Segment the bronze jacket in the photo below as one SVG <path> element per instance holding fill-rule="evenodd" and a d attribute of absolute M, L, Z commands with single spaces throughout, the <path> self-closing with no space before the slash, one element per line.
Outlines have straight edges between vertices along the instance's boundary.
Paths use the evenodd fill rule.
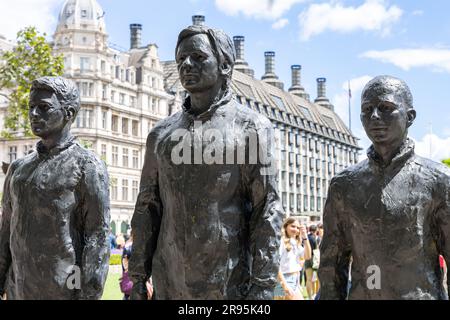
<path fill-rule="evenodd" d="M 321 283 L 321 299 L 346 299 L 350 259 L 352 259 L 351 268 L 351 287 L 347 299 L 447 299 L 439 266 L 439 253 L 444 256 L 448 265 L 450 261 L 450 170 L 442 165 L 415 155 L 413 141 L 407 139 L 397 155 L 389 165 L 384 167 L 372 146 L 368 152 L 368 159 L 343 171 L 332 179 L 324 212 L 324 236 L 321 246 L 321 265 L 319 271 L 319 276 Z"/>
<path fill-rule="evenodd" d="M 268 119 L 237 103 L 229 93 L 207 111 L 197 117 L 190 113 L 190 97 L 186 99 L 183 110 L 158 123 L 148 136 L 146 152 L 139 193 L 132 222 L 134 237 L 133 255 L 130 261 L 130 274 L 136 286 L 144 288 L 143 283 L 152 275 L 157 299 L 272 299 L 279 265 L 279 249 L 280 233 L 283 214 L 276 186 L 276 170 L 269 174 L 262 174 L 262 163 L 272 163 L 273 152 L 266 153 L 266 159 L 255 164 L 247 161 L 242 164 L 208 164 L 204 161 L 195 161 L 194 149 L 190 158 L 194 162 L 174 163 L 172 154 L 181 141 L 187 141 L 189 147 L 202 145 L 204 151 L 213 145 L 235 140 L 235 146 L 246 146 L 245 135 L 251 132 L 257 134 L 263 145 L 272 144 L 272 125 Z M 202 124 L 203 134 L 210 129 L 216 129 L 216 139 L 201 138 L 196 141 L 194 136 L 198 133 L 195 122 Z M 173 134 L 178 130 L 193 138 L 185 140 L 173 139 Z M 225 160 L 225 149 L 216 154 Z"/>
<path fill-rule="evenodd" d="M 52 300 L 87 299 L 99 299 L 102 294 L 109 263 L 109 247 L 107 236 L 109 229 L 109 196 L 108 175 L 105 165 L 92 153 L 73 141 L 48 150 L 39 142 L 36 151 L 13 162 L 8 171 L 5 181 L 0 222 L 0 292 L 6 291 L 8 299 L 27 300 L 48 299 Z"/>

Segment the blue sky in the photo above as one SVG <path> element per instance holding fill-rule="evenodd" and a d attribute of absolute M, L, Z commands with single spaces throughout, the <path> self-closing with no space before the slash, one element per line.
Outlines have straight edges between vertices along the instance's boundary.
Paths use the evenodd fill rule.
<path fill-rule="evenodd" d="M 416 152 L 422 155 L 437 160 L 450 156 L 450 22 L 450 1 L 444 0 L 422 1 L 406 0 L 331 0 L 316 1 L 308 0 L 189 0 L 183 1 L 167 0 L 163 1 L 141 0 L 97 0 L 106 12 L 106 23 L 111 42 L 125 48 L 129 47 L 129 23 L 143 23 L 143 43 L 157 43 L 161 60 L 173 60 L 176 37 L 180 30 L 191 23 L 191 16 L 195 14 L 205 14 L 207 25 L 225 30 L 230 36 L 241 35 L 246 36 L 245 57 L 259 79 L 264 72 L 264 51 L 276 51 L 276 73 L 284 82 L 287 89 L 290 85 L 290 65 L 302 64 L 302 82 L 312 98 L 316 97 L 316 77 L 327 77 L 327 94 L 346 123 L 348 119 L 347 82 L 351 81 L 352 93 L 352 127 L 354 134 L 361 138 L 361 146 L 365 148 L 370 145 L 359 122 L 360 93 L 364 85 L 371 77 L 381 74 L 388 74 L 402 78 L 408 83 L 412 91 L 418 116 L 409 134 L 416 140 Z M 11 3 L 0 4 L 0 33 L 11 38 L 19 28 L 32 24 L 51 34 L 55 27 L 57 15 L 64 0 L 17 0 Z"/>

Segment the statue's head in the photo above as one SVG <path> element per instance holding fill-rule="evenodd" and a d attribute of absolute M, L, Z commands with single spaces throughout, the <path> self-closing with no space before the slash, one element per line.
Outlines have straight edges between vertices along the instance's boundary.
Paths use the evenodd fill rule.
<path fill-rule="evenodd" d="M 229 86 L 235 61 L 235 50 L 233 42 L 223 31 L 209 28 L 205 26 L 191 26 L 181 31 L 179 35 L 176 47 L 175 55 L 181 82 L 183 86 L 188 92 L 193 93 L 205 92 L 220 84 L 223 89 Z"/>
<path fill-rule="evenodd" d="M 44 139 L 48 137 L 60 134 L 64 127 L 71 125 L 75 118 L 80 108 L 80 104 L 79 93 L 77 87 L 73 81 L 60 77 L 42 77 L 33 81 L 30 94 L 29 105 L 29 117 L 32 131 L 35 135 Z"/>
<path fill-rule="evenodd" d="M 374 144 L 379 144 L 390 145 L 396 147 L 407 138 L 408 129 L 412 124 L 416 116 L 416 112 L 413 107 L 413 98 L 409 88 L 403 80 L 390 76 L 378 76 L 371 80 L 365 87 L 362 93 L 361 104 L 361 120 L 367 135 Z"/>

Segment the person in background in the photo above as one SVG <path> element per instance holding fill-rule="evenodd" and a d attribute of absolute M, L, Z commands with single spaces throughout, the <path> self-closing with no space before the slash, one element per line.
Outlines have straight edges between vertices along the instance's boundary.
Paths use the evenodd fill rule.
<path fill-rule="evenodd" d="M 318 249 L 316 235 L 317 230 L 317 226 L 312 224 L 309 228 L 308 238 L 312 253 L 311 254 L 310 259 L 305 259 L 305 269 L 306 283 L 306 287 L 309 299 L 314 299 L 315 292 L 313 284 L 313 278 L 314 272 L 313 268 L 314 250 Z"/>
<path fill-rule="evenodd" d="M 316 231 L 317 239 L 316 237 L 317 242 L 317 246 L 320 247 L 320 244 L 323 238 L 324 231 L 323 228 L 323 224 L 321 223 L 320 222 L 317 226 L 317 233 Z"/>
<path fill-rule="evenodd" d="M 125 239 L 123 235 L 124 234 L 119 233 L 117 236 L 116 241 L 118 250 L 119 249 L 123 249 L 125 246 Z"/>
<path fill-rule="evenodd" d="M 133 284 L 128 275 L 128 264 L 132 254 L 132 241 L 133 237 L 131 235 L 130 238 L 126 243 L 123 249 L 122 258 L 122 276 L 120 279 L 120 286 L 121 290 L 124 295 L 123 300 L 129 300 L 133 286 Z"/>
<path fill-rule="evenodd" d="M 294 218 L 290 217 L 284 221 L 282 232 L 282 239 L 280 249 L 280 266 L 278 276 L 279 283 L 275 289 L 274 295 L 276 300 L 303 300 L 300 284 L 300 272 L 302 268 L 301 263 L 302 258 L 311 259 L 311 248 L 307 236 L 306 228 L 302 225 Z"/>
<path fill-rule="evenodd" d="M 109 241 L 111 250 L 116 248 L 116 246 L 117 248 L 116 237 L 113 232 L 111 228 L 109 234 L 108 238 L 109 236 Z"/>

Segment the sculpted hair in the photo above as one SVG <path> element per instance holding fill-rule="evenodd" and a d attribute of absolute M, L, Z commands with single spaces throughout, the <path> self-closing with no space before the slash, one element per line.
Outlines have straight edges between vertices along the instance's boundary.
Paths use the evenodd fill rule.
<path fill-rule="evenodd" d="M 225 62 L 230 65 L 230 70 L 227 76 L 230 79 L 232 75 L 233 66 L 235 65 L 236 56 L 234 44 L 230 37 L 226 33 L 221 30 L 209 28 L 205 26 L 195 26 L 190 26 L 184 29 L 180 32 L 176 46 L 175 52 L 175 56 L 176 56 L 180 45 L 182 41 L 190 37 L 201 34 L 205 34 L 208 38 L 211 45 L 212 50 L 217 58 L 221 66 Z"/>
<path fill-rule="evenodd" d="M 414 109 L 413 104 L 413 97 L 411 92 L 406 82 L 398 78 L 391 76 L 386 75 L 382 75 L 374 78 L 366 84 L 362 92 L 362 97 L 364 97 L 367 91 L 375 91 L 380 93 L 387 92 L 392 92 L 396 95 L 401 96 L 405 104 L 407 110 Z"/>
<path fill-rule="evenodd" d="M 35 79 L 32 83 L 31 90 L 31 94 L 37 90 L 46 90 L 55 93 L 58 99 L 65 109 L 70 106 L 75 109 L 75 113 L 72 120 L 75 118 L 80 108 L 80 101 L 78 89 L 74 82 L 68 79 L 61 77 L 40 77 L 42 78 Z"/>

